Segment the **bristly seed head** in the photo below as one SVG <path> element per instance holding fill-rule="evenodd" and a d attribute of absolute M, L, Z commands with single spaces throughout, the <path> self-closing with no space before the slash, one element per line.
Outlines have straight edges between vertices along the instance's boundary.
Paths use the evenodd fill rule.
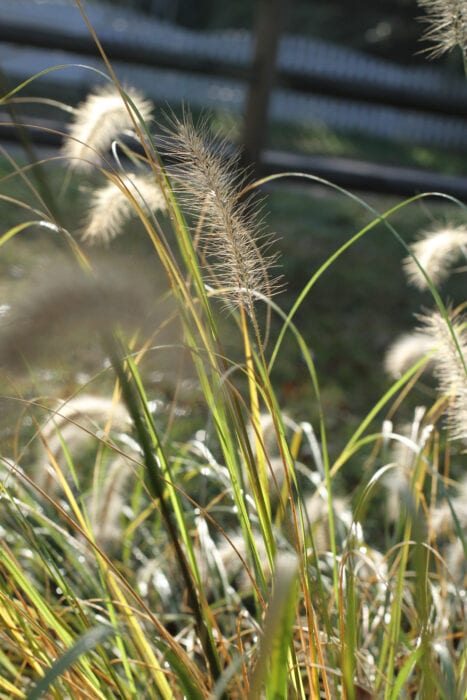
<path fill-rule="evenodd" d="M 217 290 L 221 289 L 225 299 L 233 306 L 241 306 L 252 316 L 255 294 L 270 296 L 277 290 L 278 281 L 269 279 L 269 272 L 275 263 L 275 256 L 267 253 L 271 240 L 263 231 L 258 207 L 251 198 L 239 197 L 245 182 L 244 174 L 238 170 L 238 157 L 229 153 L 226 142 L 218 143 L 208 132 L 205 122 L 195 126 L 190 116 L 185 114 L 181 120 L 173 117 L 167 129 L 166 147 L 168 154 L 177 164 L 170 171 L 180 201 L 187 206 L 189 212 L 198 216 L 202 226 L 202 247 L 210 282 Z"/>
<path fill-rule="evenodd" d="M 424 332 L 433 337 L 433 343 L 440 348 L 434 358 L 434 373 L 438 381 L 438 385 L 441 395 L 449 396 L 451 400 L 449 416 L 453 439 L 467 440 L 467 317 L 456 311 L 450 314 L 452 334 L 445 319 L 436 311 L 421 318 L 424 325 Z"/>
<path fill-rule="evenodd" d="M 433 283 L 437 285 L 446 279 L 453 264 L 463 255 L 467 258 L 467 227 L 449 227 L 430 233 L 424 234 L 419 241 L 411 245 L 411 249 L 419 263 Z M 422 290 L 428 288 L 427 281 L 412 257 L 408 256 L 403 262 L 404 269 L 410 283 Z"/>
<path fill-rule="evenodd" d="M 438 57 L 459 45 L 465 58 L 467 47 L 467 0 L 418 0 L 418 4 L 426 11 L 427 17 L 421 18 L 429 27 L 422 38 L 431 43 L 432 47 L 428 51 L 428 55 L 433 58 Z"/>
<path fill-rule="evenodd" d="M 134 131 L 134 125 L 130 115 L 130 110 L 138 123 L 140 118 L 145 122 L 150 120 L 153 107 L 152 103 L 146 99 L 137 91 L 131 88 L 125 91 L 133 105 L 124 101 L 121 95 L 114 86 L 106 86 L 98 89 L 87 97 L 76 109 L 75 116 L 63 145 L 62 152 L 65 157 L 69 159 L 71 168 L 82 171 L 89 169 L 95 164 L 100 163 L 100 156 L 106 153 L 110 148 L 114 140 L 129 130 Z"/>
<path fill-rule="evenodd" d="M 0 330 L 0 369 L 22 373 L 27 366 L 31 372 L 35 367 L 59 367 L 80 348 L 85 352 L 92 347 L 92 355 L 97 359 L 99 355 L 99 340 L 119 327 L 131 337 L 140 328 L 151 323 L 153 288 L 139 266 L 138 284 L 134 284 L 134 272 L 130 263 L 126 260 L 124 265 L 117 265 L 115 261 L 104 260 L 94 266 L 92 276 L 76 266 L 65 265 L 52 271 L 46 279 L 38 278 L 33 287 L 33 291 L 17 302 Z"/>
<path fill-rule="evenodd" d="M 146 213 L 166 210 L 166 201 L 159 187 L 151 175 L 138 175 L 128 174 L 117 182 L 112 179 L 104 186 L 96 190 L 90 198 L 89 216 L 82 235 L 83 239 L 89 242 L 108 243 L 118 235 L 127 221 L 132 217 L 137 215 L 136 205 Z"/>
<path fill-rule="evenodd" d="M 390 347 L 385 356 L 384 365 L 385 369 L 393 378 L 398 379 L 402 377 L 409 369 L 425 355 L 436 348 L 436 344 L 431 335 L 425 332 L 419 331 L 404 334 L 398 338 Z"/>

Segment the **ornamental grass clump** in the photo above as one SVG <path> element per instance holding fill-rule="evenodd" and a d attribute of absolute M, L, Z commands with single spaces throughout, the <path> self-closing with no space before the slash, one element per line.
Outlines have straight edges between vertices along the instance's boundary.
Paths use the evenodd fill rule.
<path fill-rule="evenodd" d="M 274 253 L 253 196 L 262 184 L 288 177 L 316 178 L 295 173 L 275 175 L 256 183 L 244 178 L 229 150 L 185 113 L 162 126 L 152 121 L 149 101 L 131 89 L 121 86 L 78 0 L 107 70 L 108 86 L 78 107 L 60 157 L 79 200 L 80 215 L 67 226 L 56 220 L 32 185 L 34 206 L 6 196 L 1 201 L 28 213 L 28 221 L 8 229 L 0 238 L 2 252 L 31 230 L 65 244 L 69 264 L 61 270 L 39 267 L 0 319 L 0 364 L 9 384 L 2 384 L 2 404 L 17 415 L 6 436 L 0 464 L 0 692 L 2 698 L 194 699 L 338 699 L 462 698 L 466 691 L 465 599 L 462 562 L 466 536 L 459 492 L 465 401 L 465 323 L 462 306 L 449 312 L 432 282 L 433 272 L 418 248 L 407 245 L 395 229 L 394 215 L 425 196 L 421 195 L 381 212 L 330 183 L 319 182 L 356 202 L 370 215 L 368 222 L 315 269 L 290 311 L 281 309 Z M 295 321 L 298 310 L 311 314 L 307 305 L 317 282 L 352 245 L 375 232 L 394 237 L 420 270 L 436 307 L 416 335 L 418 350 L 403 348 L 387 365 L 394 379 L 355 429 L 329 419 L 314 358 Z M 312 396 L 298 418 L 284 401 L 278 369 L 286 339 L 297 346 L 302 362 L 302 381 Z M 407 430 L 407 411 L 424 367 L 434 370 L 434 386 L 423 384 L 426 407 L 417 409 Z M 140 233 L 145 234 L 144 261 L 129 266 Z M 28 179 L 29 168 L 11 159 L 9 178 Z M 54 392 L 55 366 L 68 363 L 73 367 Z M 90 350 L 94 360 L 82 374 L 75 369 Z M 151 283 L 165 279 L 159 293 Z"/>

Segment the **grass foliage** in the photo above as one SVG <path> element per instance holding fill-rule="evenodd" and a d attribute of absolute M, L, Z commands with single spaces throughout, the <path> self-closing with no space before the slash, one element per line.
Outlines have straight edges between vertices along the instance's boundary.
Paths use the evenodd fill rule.
<path fill-rule="evenodd" d="M 68 263 L 50 279 L 39 281 L 33 295 L 1 310 L 0 361 L 6 374 L 1 404 L 16 417 L 4 442 L 0 475 L 0 698 L 211 698 L 346 698 L 422 698 L 463 699 L 466 693 L 465 560 L 467 515 L 461 462 L 467 434 L 466 333 L 465 303 L 451 309 L 433 283 L 445 279 L 465 253 L 465 227 L 406 244 L 392 221 L 425 194 L 379 213 L 350 193 L 338 191 L 370 212 L 372 220 L 333 253 L 311 276 L 288 313 L 273 297 L 282 284 L 255 196 L 259 186 L 288 174 L 252 183 L 239 174 L 235 159 L 186 113 L 162 126 L 151 122 L 151 104 L 119 83 L 103 51 L 107 87 L 77 108 L 61 155 L 70 170 L 57 199 L 80 178 L 83 215 L 72 231 L 63 226 L 27 167 L 8 159 L 12 171 L 2 179 L 27 183 L 35 204 L 0 194 L 4 204 L 19 209 L 26 219 L 1 233 L 0 247 L 37 229 L 66 243 Z M 315 360 L 296 322 L 317 284 L 357 242 L 382 229 L 399 243 L 410 280 L 431 295 L 433 311 L 425 311 L 408 349 L 399 339 L 388 351 L 386 366 L 394 380 L 342 446 L 335 434 L 342 426 L 329 427 Z M 137 221 L 149 238 L 149 266 L 167 282 L 157 297 L 138 268 L 114 268 L 92 254 L 96 247 L 108 245 Z M 311 413 L 293 419 L 277 388 L 277 364 L 292 342 L 302 362 L 302 382 L 313 396 Z M 65 359 L 69 364 L 88 358 L 81 380 L 48 396 L 36 394 L 47 367 Z M 408 421 L 405 409 L 420 382 L 427 402 Z M 343 474 L 356 467 L 361 478 L 352 492 L 342 493 Z M 27 86 L 18 86 L 4 101 L 15 99 Z M 184 400 L 196 415 L 186 422 Z M 162 383 L 166 370 L 175 381 Z"/>

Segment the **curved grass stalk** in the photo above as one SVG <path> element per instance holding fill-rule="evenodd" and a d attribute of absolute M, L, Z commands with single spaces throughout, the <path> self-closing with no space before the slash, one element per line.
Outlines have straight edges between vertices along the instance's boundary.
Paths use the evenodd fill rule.
<path fill-rule="evenodd" d="M 15 95 L 36 80 L 43 76 L 47 75 L 52 72 L 59 70 L 71 68 L 84 68 L 89 70 L 93 70 L 101 75 L 105 75 L 97 69 L 91 67 L 84 64 L 78 64 L 70 63 L 68 64 L 62 64 L 49 67 L 38 72 L 23 81 L 18 85 L 0 98 L 0 105 L 10 100 Z"/>
<path fill-rule="evenodd" d="M 296 582 L 298 571 L 298 560 L 294 557 L 288 556 L 279 560 L 277 565 L 272 596 L 264 624 L 257 661 L 249 685 L 248 700 L 255 700 L 262 696 L 263 687 L 266 698 L 273 698 L 286 697 L 288 685 L 288 669 L 283 660 L 290 658 L 291 627 L 296 608 Z"/>
<path fill-rule="evenodd" d="M 63 472 L 44 439 L 40 436 L 43 441 L 45 451 L 69 505 L 85 538 L 89 541 L 95 543 L 94 535 L 90 528 L 89 518 L 82 504 L 78 504 L 68 483 Z M 116 636 L 116 644 L 119 649 L 124 669 L 132 692 L 136 693 L 132 672 L 125 646 L 120 635 Z M 123 604 L 123 599 L 119 590 L 109 578 L 106 564 L 104 560 L 99 560 L 99 576 L 104 590 L 108 581 L 117 601 Z M 78 479 L 71 456 L 66 445 L 60 437 L 60 441 L 67 461 L 69 470 L 73 477 L 76 485 L 78 485 Z M 113 599 L 109 598 L 107 607 L 110 619 L 114 627 L 118 629 L 118 620 Z M 129 616 L 129 624 L 138 639 L 142 636 L 139 626 L 134 624 L 133 618 Z M 155 658 L 151 655 L 151 663 L 154 664 Z M 168 700 L 169 696 L 165 695 Z"/>
<path fill-rule="evenodd" d="M 177 491 L 173 487 L 168 463 L 165 457 L 153 423 L 151 414 L 148 408 L 144 390 L 134 364 L 127 358 L 126 362 L 132 379 L 136 385 L 136 394 L 135 394 L 119 358 L 124 356 L 109 338 L 108 349 L 126 403 L 143 451 L 147 470 L 148 480 L 153 497 L 157 498 L 166 529 L 175 548 L 176 556 L 187 590 L 189 602 L 194 616 L 199 637 L 214 684 L 221 675 L 221 665 L 210 624 L 205 616 L 209 609 L 201 587 L 201 583 L 184 516 L 180 504 Z M 169 509 L 165 499 L 165 488 L 168 489 L 173 510 Z M 144 417 L 139 414 L 138 403 L 143 407 Z M 180 543 L 180 536 L 187 552 L 186 555 Z"/>
<path fill-rule="evenodd" d="M 332 485 L 330 480 L 329 461 L 327 446 L 327 439 L 323 408 L 321 402 L 319 382 L 311 354 L 300 332 L 288 315 L 271 299 L 256 291 L 256 297 L 267 304 L 284 320 L 283 331 L 290 330 L 294 336 L 303 358 L 312 382 L 318 407 L 320 427 L 321 446 L 325 470 L 329 509 L 329 528 L 331 548 L 334 556 L 333 574 L 335 598 L 338 599 L 338 585 L 337 552 L 334 517 L 332 503 Z M 275 421 L 279 421 L 281 414 L 280 408 L 277 403 L 271 381 L 271 373 L 275 356 L 267 364 L 263 354 L 259 355 L 253 354 L 255 365 L 262 380 L 261 394 Z M 288 484 L 288 493 L 292 494 L 290 475 L 293 469 L 293 465 L 287 466 L 290 458 L 288 448 L 285 443 L 283 427 L 276 423 L 276 433 Z M 299 542 L 302 538 L 300 537 L 297 518 L 293 509 L 294 530 Z M 211 294 L 215 296 L 219 292 L 212 291 Z M 301 548 L 297 546 L 297 551 Z"/>
<path fill-rule="evenodd" d="M 423 527 L 420 522 L 420 502 L 425 474 L 425 470 L 419 467 L 424 463 L 419 454 L 413 473 L 405 522 L 402 537 L 400 555 L 397 568 L 396 586 L 391 606 L 390 617 L 386 639 L 387 643 L 383 645 L 378 668 L 381 673 L 386 667 L 385 680 L 385 700 L 389 700 L 392 690 L 397 649 L 401 634 L 401 628 L 402 612 L 404 608 L 403 595 L 409 557 L 409 550 L 412 545 L 416 554 L 420 546 L 420 538 Z M 421 605 L 426 594 L 428 567 L 421 562 L 414 561 L 417 584 L 416 594 Z M 427 615 L 427 609 L 421 613 L 420 628 L 420 643 L 423 648 L 423 637 L 426 631 Z"/>
<path fill-rule="evenodd" d="M 109 618 L 118 632 L 116 642 L 120 650 L 122 662 L 126 671 L 127 681 L 134 690 L 127 696 L 125 692 L 122 697 L 135 698 L 134 671 L 138 669 L 132 665 L 129 655 L 128 642 L 132 641 L 142 663 L 141 668 L 147 668 L 150 678 L 158 691 L 153 697 L 161 697 L 165 700 L 174 700 L 174 692 L 166 677 L 166 672 L 155 654 L 153 644 L 149 639 L 140 618 L 150 622 L 163 642 L 164 648 L 170 649 L 178 656 L 198 688 L 204 686 L 198 670 L 192 661 L 175 639 L 171 636 L 143 601 L 135 590 L 108 557 L 63 509 L 59 503 L 43 491 L 28 477 L 10 465 L 11 472 L 38 491 L 43 499 L 47 501 L 64 521 L 91 546 L 96 558 L 102 590 L 106 592 L 104 602 Z M 63 580 L 64 592 L 69 589 L 67 581 Z M 70 588 L 70 599 L 74 600 L 75 594 Z M 131 634 L 127 639 L 128 629 Z M 46 555 L 43 561 L 47 561 Z M 137 608 L 133 607 L 136 602 Z M 133 604 L 128 603 L 132 600 Z"/>
<path fill-rule="evenodd" d="M 321 678 L 327 699 L 332 697 L 322 646 L 319 640 L 319 623 L 316 608 L 316 601 L 312 600 L 307 565 L 307 554 L 303 549 L 306 538 L 303 519 L 299 520 L 294 503 L 293 488 L 295 481 L 294 467 L 289 448 L 285 440 L 285 433 L 279 406 L 277 402 L 264 356 L 253 353 L 252 357 L 261 382 L 257 386 L 275 424 L 275 429 L 284 469 L 285 483 L 291 509 L 292 519 L 290 538 L 299 557 L 299 572 L 300 584 L 308 627 L 310 661 L 307 665 L 310 691 L 313 698 L 319 696 L 319 683 L 317 675 L 317 668 L 321 670 Z M 295 336 L 312 378 L 322 416 L 319 388 L 312 358 L 301 335 L 291 321 L 289 327 Z M 333 560 L 334 589 L 336 601 L 338 597 L 337 555 L 332 498 L 332 490 L 328 488 L 329 514 L 329 525 L 331 549 L 334 553 Z M 269 304 L 281 317 L 286 318 L 285 314 L 271 299 L 265 298 L 264 301 Z M 329 602 L 323 599 L 320 606 L 330 633 L 330 627 L 326 612 Z M 324 423 L 321 423 L 324 451 L 326 451 L 326 441 Z M 297 664 L 293 663 L 291 667 L 295 668 Z M 264 298 L 259 293 L 258 298 Z"/>
<path fill-rule="evenodd" d="M 356 450 L 356 446 L 362 434 L 377 416 L 382 409 L 395 394 L 406 385 L 412 377 L 416 375 L 420 368 L 424 366 L 432 353 L 427 353 L 406 372 L 399 380 L 392 384 L 390 388 L 375 405 L 360 424 L 358 428 L 349 440 L 339 456 L 335 461 L 331 470 L 332 477 L 338 472 L 348 459 Z"/>
<path fill-rule="evenodd" d="M 7 99 L 3 98 L 5 103 L 10 102 L 14 104 L 39 104 L 58 108 L 59 109 L 70 114 L 75 114 L 75 108 L 71 106 L 66 103 L 51 98 L 35 97 L 18 97 L 16 98 Z"/>
<path fill-rule="evenodd" d="M 87 257 L 74 239 L 66 230 L 47 221 L 41 220 L 31 221 L 23 222 L 11 228 L 0 237 L 0 247 L 1 247 L 10 240 L 23 231 L 35 227 L 45 229 L 53 232 L 62 234 L 70 247 L 77 261 L 83 270 L 90 272 L 92 269 Z"/>
<path fill-rule="evenodd" d="M 254 433 L 256 460 L 254 467 L 251 460 L 246 461 L 249 480 L 253 487 L 254 498 L 257 506 L 261 529 L 264 534 L 264 540 L 266 544 L 270 564 L 272 564 L 275 553 L 275 547 L 271 527 L 271 507 L 269 497 L 268 480 L 265 455 L 259 438 L 261 434 L 260 411 L 258 389 L 253 360 L 253 355 L 247 326 L 245 310 L 240 306 L 241 329 L 245 352 L 246 372 L 250 396 L 250 409 Z"/>
<path fill-rule="evenodd" d="M 48 215 L 52 220 L 53 216 L 51 206 L 56 212 L 56 204 L 42 172 L 42 163 L 34 159 L 34 163 L 31 167 L 38 182 L 38 188 L 33 186 L 32 182 L 25 176 L 26 170 L 18 166 L 12 157 L 8 153 L 4 147 L 0 147 L 0 151 L 14 169 L 14 175 L 18 175 L 26 186 L 32 193 L 43 208 L 47 210 Z M 17 128 L 24 129 L 24 124 L 17 122 L 15 124 Z M 47 206 L 45 199 L 49 201 L 50 206 Z M 43 194 L 38 190 L 41 189 Z"/>
<path fill-rule="evenodd" d="M 349 248 L 367 233 L 375 228 L 379 223 L 383 223 L 397 239 L 411 257 L 415 259 L 412 251 L 395 230 L 387 221 L 388 217 L 412 203 L 429 196 L 433 196 L 434 192 L 415 196 L 391 208 L 382 214 L 379 214 L 370 208 L 371 213 L 376 214 L 377 218 L 364 227 L 347 241 L 332 255 L 326 261 L 312 276 L 298 297 L 288 315 L 288 321 L 293 318 L 306 297 L 319 279 L 330 266 Z M 264 183 L 282 177 L 300 177 L 317 181 L 341 192 L 363 204 L 360 199 L 327 181 L 302 173 L 284 173 L 264 179 Z M 446 320 L 447 317 L 445 307 L 438 293 L 422 268 L 416 261 L 434 297 L 438 307 Z M 285 324 L 277 341 L 270 362 L 270 366 L 274 363 L 286 329 Z M 465 206 L 454 198 L 446 195 L 439 195 L 462 206 Z"/>

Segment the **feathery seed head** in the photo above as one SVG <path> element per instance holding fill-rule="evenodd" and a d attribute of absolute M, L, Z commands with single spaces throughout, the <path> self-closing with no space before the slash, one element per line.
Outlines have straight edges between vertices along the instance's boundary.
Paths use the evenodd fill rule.
<path fill-rule="evenodd" d="M 25 362 L 30 368 L 39 365 L 58 366 L 68 357 L 73 356 L 77 348 L 93 348 L 92 357 L 98 358 L 99 338 L 118 327 L 132 334 L 148 321 L 153 290 L 145 276 L 140 274 L 138 285 L 134 285 L 134 277 L 127 263 L 123 267 L 115 264 L 107 265 L 102 262 L 94 267 L 94 279 L 75 266 L 66 266 L 53 270 L 47 279 L 37 279 L 30 294 L 15 303 L 14 308 L 0 329 L 0 365 L 9 371 L 23 371 Z"/>
<path fill-rule="evenodd" d="M 412 244 L 411 249 L 421 266 L 435 285 L 439 284 L 448 276 L 450 268 L 463 254 L 467 257 L 467 227 L 459 227 L 457 228 L 448 228 L 433 232 L 424 234 L 417 243 Z M 413 258 L 409 256 L 403 260 L 403 265 L 409 282 L 420 289 L 428 288 L 427 282 Z"/>
<path fill-rule="evenodd" d="M 433 341 L 439 348 L 434 360 L 434 373 L 437 379 L 440 393 L 450 397 L 449 420 L 453 439 L 467 440 L 467 316 L 462 316 L 459 311 L 451 313 L 450 317 L 452 334 L 444 318 L 436 311 L 422 318 L 425 332 L 432 337 Z"/>
<path fill-rule="evenodd" d="M 112 179 L 104 186 L 94 192 L 90 199 L 89 217 L 82 234 L 83 239 L 93 243 L 97 242 L 108 243 L 121 232 L 126 222 L 133 216 L 137 215 L 136 205 L 146 212 L 164 211 L 166 207 L 166 201 L 159 187 L 151 176 L 129 174 L 117 181 Z"/>
<path fill-rule="evenodd" d="M 386 511 L 391 521 L 396 521 L 400 514 L 401 507 L 411 490 L 410 484 L 413 474 L 413 470 L 428 441 L 433 429 L 431 423 L 425 424 L 426 408 L 422 406 L 416 406 L 412 422 L 402 426 L 395 432 L 391 424 L 390 433 L 386 438 L 391 446 L 391 460 L 394 467 L 385 474 L 383 482 L 387 489 Z"/>
<path fill-rule="evenodd" d="M 210 283 L 217 289 L 222 289 L 224 296 L 231 305 L 243 307 L 252 315 L 255 292 L 270 296 L 277 288 L 277 280 L 271 280 L 268 273 L 275 262 L 275 256 L 266 253 L 271 239 L 264 234 L 258 208 L 251 198 L 240 198 L 245 176 L 238 170 L 238 157 L 229 153 L 226 143 L 218 143 L 208 134 L 205 123 L 195 126 L 190 116 L 186 114 L 182 120 L 174 118 L 167 129 L 166 147 L 169 155 L 176 161 L 171 173 L 180 201 L 186 205 L 191 214 L 199 215 L 202 226 L 202 243 Z"/>
<path fill-rule="evenodd" d="M 100 162 L 100 156 L 106 153 L 116 138 L 126 131 L 134 129 L 131 113 L 137 121 L 141 118 L 145 122 L 150 120 L 153 107 L 152 103 L 135 90 L 130 88 L 125 91 L 133 105 L 123 99 L 114 86 L 98 89 L 87 97 L 76 109 L 75 116 L 63 145 L 62 151 L 64 156 L 70 160 L 70 164 L 73 169 L 84 171 L 90 169 L 92 165 Z"/>
<path fill-rule="evenodd" d="M 90 449 L 98 450 L 101 443 L 101 436 L 105 435 L 106 442 L 119 444 L 120 433 L 127 433 L 131 426 L 131 420 L 125 405 L 110 398 L 88 394 L 81 394 L 64 401 L 60 401 L 42 426 L 40 432 L 41 437 L 38 459 L 33 475 L 35 482 L 50 495 L 55 495 L 60 489 L 54 468 L 48 462 L 58 464 L 64 475 L 68 477 L 69 467 L 66 455 L 70 454 L 75 462 L 85 456 L 89 459 Z M 125 446 L 127 457 L 118 451 L 114 454 L 111 449 L 103 465 L 99 462 L 100 474 L 96 465 L 96 473 L 92 475 L 92 486 L 89 473 L 80 473 L 80 481 L 84 490 L 90 489 L 90 495 L 87 502 L 91 530 L 97 542 L 108 552 L 121 542 L 122 535 L 120 521 L 124 500 L 125 489 L 132 474 L 132 460 L 138 460 L 139 456 L 137 452 L 128 452 L 128 445 Z"/>
<path fill-rule="evenodd" d="M 393 378 L 398 379 L 404 375 L 412 366 L 426 354 L 435 348 L 436 344 L 430 334 L 419 331 L 404 334 L 397 339 L 390 347 L 385 356 L 384 365 L 385 369 Z"/>
<path fill-rule="evenodd" d="M 130 416 L 124 405 L 105 397 L 89 394 L 81 394 L 64 401 L 59 400 L 41 427 L 41 455 L 44 451 L 44 444 L 49 454 L 58 462 L 62 460 L 64 443 L 71 454 L 83 450 L 96 433 L 106 425 L 116 431 L 127 431 L 131 424 Z M 36 482 L 49 493 L 53 492 L 49 474 L 43 468 L 43 460 L 39 460 L 35 477 Z"/>
<path fill-rule="evenodd" d="M 462 49 L 464 56 L 467 48 L 467 0 L 418 0 L 418 4 L 426 11 L 427 16 L 421 19 L 429 26 L 423 38 L 431 43 L 432 47 L 428 51 L 428 55 L 434 59 L 458 46 Z"/>

